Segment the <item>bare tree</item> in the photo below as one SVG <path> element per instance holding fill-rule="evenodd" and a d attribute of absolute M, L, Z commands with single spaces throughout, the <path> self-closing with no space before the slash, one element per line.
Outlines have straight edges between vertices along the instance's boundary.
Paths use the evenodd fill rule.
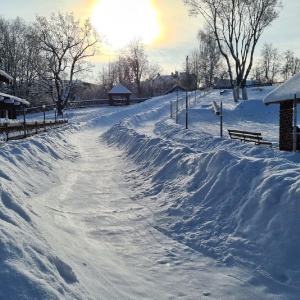
<path fill-rule="evenodd" d="M 102 66 L 102 67 L 99 71 L 98 77 L 99 79 L 99 83 L 101 90 L 101 94 L 102 98 L 107 96 L 107 92 L 112 89 L 115 84 L 118 83 L 118 63 L 117 61 L 113 61 L 106 64 Z"/>
<path fill-rule="evenodd" d="M 90 69 L 91 65 L 85 60 L 89 57 L 93 56 L 97 53 L 100 40 L 96 30 L 92 27 L 91 22 L 87 19 L 82 26 L 79 20 L 75 19 L 73 13 L 58 14 L 51 14 L 49 19 L 39 16 L 36 17 L 36 22 L 33 26 L 33 33 L 32 37 L 38 47 L 42 52 L 47 62 L 47 74 L 40 74 L 44 81 L 44 84 L 48 86 L 52 99 L 57 105 L 58 113 L 61 114 L 62 110 L 69 100 L 72 88 L 75 82 L 75 77 Z"/>
<path fill-rule="evenodd" d="M 281 72 L 284 80 L 286 80 L 300 71 L 300 62 L 299 58 L 295 57 L 294 51 L 288 50 L 284 52 L 282 58 L 283 63 L 282 66 L 282 70 Z"/>
<path fill-rule="evenodd" d="M 220 70 L 221 66 L 221 54 L 216 40 L 214 35 L 207 26 L 204 30 L 199 30 L 197 37 L 199 42 L 199 49 L 197 57 L 199 72 L 199 78 L 207 87 L 211 87 L 214 83 L 214 79 Z"/>
<path fill-rule="evenodd" d="M 127 57 L 125 56 L 120 55 L 117 60 L 116 63 L 116 69 L 118 82 L 131 89 L 131 72 L 130 67 L 127 60 Z"/>
<path fill-rule="evenodd" d="M 263 75 L 261 80 L 273 83 L 276 76 L 280 71 L 280 56 L 277 48 L 273 47 L 272 43 L 265 43 L 261 51 L 261 58 L 260 63 L 261 71 Z"/>
<path fill-rule="evenodd" d="M 156 92 L 154 82 L 158 74 L 162 72 L 162 69 L 160 65 L 156 62 L 152 63 L 150 63 L 146 73 L 146 81 L 145 83 L 146 95 L 153 97 Z"/>
<path fill-rule="evenodd" d="M 243 88 L 243 99 L 247 99 L 246 89 L 245 88 L 247 78 L 252 68 L 254 52 L 257 43 L 265 29 L 278 17 L 281 6 L 281 0 L 258 0 L 254 1 L 250 0 L 182 0 L 189 7 L 190 15 L 202 15 L 209 25 L 211 30 L 214 35 L 221 53 L 225 59 L 227 64 L 232 87 L 234 90 L 234 100 L 236 101 L 239 96 L 239 88 Z M 236 78 L 234 81 L 233 69 L 235 74 Z"/>
<path fill-rule="evenodd" d="M 0 17 L 0 39 L 1 47 L 0 51 L 1 63 L 0 67 L 6 70 L 14 79 L 12 83 L 9 87 L 11 93 L 22 98 L 29 98 L 34 89 L 35 81 L 37 78 L 37 73 L 34 67 L 41 62 L 38 51 L 35 44 L 31 43 L 28 37 L 30 27 L 25 22 L 25 21 L 18 17 L 18 18 L 7 21 Z"/>
<path fill-rule="evenodd" d="M 119 51 L 118 55 L 116 60 L 103 66 L 99 72 L 99 81 L 101 88 L 101 92 L 103 96 L 107 96 L 107 91 L 113 87 L 116 83 L 121 83 L 129 89 L 133 91 L 138 97 L 153 95 L 155 92 L 154 80 L 157 74 L 161 72 L 161 67 L 156 63 L 150 63 L 147 56 L 145 47 L 141 39 L 140 38 L 132 40 L 129 44 Z"/>
<path fill-rule="evenodd" d="M 128 66 L 130 70 L 131 81 L 136 89 L 137 91 L 138 96 L 141 97 L 142 93 L 142 80 L 145 79 L 145 76 L 147 72 L 149 65 L 148 57 L 147 56 L 144 43 L 142 42 L 141 38 L 137 38 L 130 42 L 123 50 Z"/>

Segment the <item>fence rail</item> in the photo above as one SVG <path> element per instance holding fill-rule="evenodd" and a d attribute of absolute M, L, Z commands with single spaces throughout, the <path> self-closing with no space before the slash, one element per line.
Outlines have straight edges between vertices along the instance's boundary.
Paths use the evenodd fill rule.
<path fill-rule="evenodd" d="M 21 122 L 9 123 L 1 124 L 0 127 L 0 134 L 5 141 L 25 138 L 32 135 L 37 134 L 42 131 L 45 131 L 50 128 L 56 128 L 66 124 L 68 122 L 67 118 L 62 120 L 50 121 Z"/>
<path fill-rule="evenodd" d="M 109 103 L 109 99 L 94 99 L 92 100 L 84 100 L 68 102 L 66 108 L 71 109 L 87 107 L 93 106 L 104 105 L 108 105 Z M 130 98 L 130 102 L 131 104 L 140 103 L 145 101 L 149 99 L 150 98 Z"/>

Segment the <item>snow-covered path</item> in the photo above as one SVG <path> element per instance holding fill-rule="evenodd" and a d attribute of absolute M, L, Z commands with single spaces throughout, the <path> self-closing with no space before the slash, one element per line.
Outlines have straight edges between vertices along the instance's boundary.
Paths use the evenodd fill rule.
<path fill-rule="evenodd" d="M 131 199 L 131 184 L 121 171 L 128 168 L 121 151 L 107 146 L 99 138 L 99 131 L 91 130 L 71 135 L 70 140 L 78 149 L 81 157 L 75 162 L 68 162 L 59 175 L 61 183 L 48 190 L 46 194 L 37 196 L 34 204 L 37 210 L 37 218 L 43 218 L 42 226 L 41 230 L 51 248 L 57 253 L 57 267 L 61 276 L 65 282 L 72 286 L 72 295 L 64 295 L 64 299 L 74 297 L 74 287 L 77 292 L 77 299 L 205 299 L 209 294 L 209 299 L 264 299 L 258 286 L 255 290 L 244 281 L 251 276 L 240 270 L 221 267 L 213 260 L 166 236 L 153 227 L 150 209 Z"/>
<path fill-rule="evenodd" d="M 157 97 L 140 104 L 126 107 L 94 107 L 68 111 L 70 123 L 63 128 L 42 133 L 31 138 L 2 145 L 0 187 L 0 299 L 10 300 L 129 299 L 188 299 L 299 299 L 299 229 L 300 161 L 299 154 L 279 152 L 276 148 L 277 133 L 273 125 L 278 123 L 278 111 L 262 105 L 260 91 L 252 90 L 252 100 L 232 105 L 229 93 L 225 98 L 214 91 L 198 99 L 198 104 L 190 110 L 190 127 L 187 131 L 179 117 L 179 124 L 169 118 L 171 101 L 176 101 L 176 94 Z M 224 128 L 245 128 L 262 129 L 263 136 L 275 142 L 274 148 L 246 144 L 219 137 L 219 118 L 213 114 L 209 105 L 213 98 L 224 102 Z"/>

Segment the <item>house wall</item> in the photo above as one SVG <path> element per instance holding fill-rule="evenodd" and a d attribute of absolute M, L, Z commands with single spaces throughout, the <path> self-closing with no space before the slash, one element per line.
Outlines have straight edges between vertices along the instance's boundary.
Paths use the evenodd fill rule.
<path fill-rule="evenodd" d="M 3 102 L 5 101 L 0 101 L 0 118 L 5 118 L 7 117 L 6 112 L 7 110 L 8 114 L 8 119 L 17 119 L 16 108 L 14 104 L 10 104 Z"/>

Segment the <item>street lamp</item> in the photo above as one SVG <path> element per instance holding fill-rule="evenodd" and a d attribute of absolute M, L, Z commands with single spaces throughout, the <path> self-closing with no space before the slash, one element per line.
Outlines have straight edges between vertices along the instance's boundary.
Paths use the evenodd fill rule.
<path fill-rule="evenodd" d="M 54 108 L 53 111 L 54 109 L 55 119 L 55 123 L 56 125 L 57 115 L 57 110 L 55 106 Z"/>
<path fill-rule="evenodd" d="M 44 130 L 46 131 L 45 117 L 45 110 L 46 106 L 44 103 L 42 106 L 44 118 Z"/>
<path fill-rule="evenodd" d="M 186 91 L 186 129 L 188 129 L 188 86 L 187 84 Z M 186 58 L 186 79 L 188 85 L 189 76 L 188 63 L 188 55 Z"/>
<path fill-rule="evenodd" d="M 44 124 L 45 122 L 45 111 L 46 105 L 44 103 L 42 106 L 44 118 Z"/>
<path fill-rule="evenodd" d="M 26 136 L 26 108 L 24 104 L 23 107 L 23 116 L 24 130 L 24 139 Z"/>

